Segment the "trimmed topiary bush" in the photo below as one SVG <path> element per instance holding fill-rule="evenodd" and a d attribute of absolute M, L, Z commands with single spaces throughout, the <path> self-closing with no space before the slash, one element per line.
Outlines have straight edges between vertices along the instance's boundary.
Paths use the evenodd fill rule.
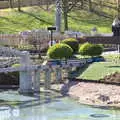
<path fill-rule="evenodd" d="M 89 43 L 85 43 L 81 45 L 79 51 L 80 54 L 83 55 L 89 55 L 89 50 L 91 46 L 91 44 Z"/>
<path fill-rule="evenodd" d="M 79 44 L 77 40 L 73 38 L 67 38 L 69 39 L 65 39 L 61 41 L 61 43 L 69 45 L 73 50 L 73 54 L 74 53 L 78 52 L 79 46 Z"/>
<path fill-rule="evenodd" d="M 103 46 L 99 44 L 94 44 L 86 43 L 82 45 L 81 46 L 79 50 L 79 53 L 82 55 L 94 56 L 98 56 L 101 55 L 102 51 L 103 53 Z"/>
<path fill-rule="evenodd" d="M 89 56 L 100 56 L 102 54 L 103 50 L 103 46 L 99 44 L 92 44 L 90 48 L 89 49 Z"/>
<path fill-rule="evenodd" d="M 73 51 L 71 47 L 65 44 L 63 44 L 59 43 L 61 44 L 56 44 L 52 46 L 48 49 L 47 54 L 49 57 L 49 58 L 54 59 L 60 59 L 65 58 L 66 59 L 71 57 L 73 53 Z"/>

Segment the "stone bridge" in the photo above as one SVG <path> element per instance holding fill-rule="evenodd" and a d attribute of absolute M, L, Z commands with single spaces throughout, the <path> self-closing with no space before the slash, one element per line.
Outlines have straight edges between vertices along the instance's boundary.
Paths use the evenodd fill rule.
<path fill-rule="evenodd" d="M 6 57 L 6 56 L 10 57 L 12 56 L 16 56 L 20 58 L 19 61 L 20 59 L 20 67 L 14 67 L 0 68 L 0 73 L 3 73 L 19 71 L 20 72 L 19 79 L 20 80 L 19 85 L 19 92 L 22 93 L 26 93 L 39 92 L 40 90 L 40 73 L 43 72 L 44 72 L 45 76 L 44 78 L 45 82 L 44 81 L 45 85 L 45 89 L 49 89 L 50 88 L 51 74 L 51 70 L 54 69 L 55 69 L 56 75 L 56 80 L 59 81 L 63 78 L 60 77 L 62 76 L 61 69 L 63 68 L 58 65 L 57 67 L 57 65 L 52 67 L 51 65 L 51 67 L 48 65 L 32 65 L 30 60 L 30 56 L 28 52 L 26 51 L 22 52 L 11 48 L 4 47 L 0 47 L 0 56 L 2 57 Z"/>

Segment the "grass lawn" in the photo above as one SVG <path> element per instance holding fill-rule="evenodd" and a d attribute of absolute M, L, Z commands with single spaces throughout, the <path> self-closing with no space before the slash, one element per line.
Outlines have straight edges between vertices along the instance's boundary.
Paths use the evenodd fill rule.
<path fill-rule="evenodd" d="M 97 15 L 87 11 L 81 10 L 77 10 L 75 11 L 70 13 L 69 16 L 69 25 L 70 29 L 75 29 L 76 31 L 78 30 L 79 32 L 79 30 L 86 33 L 90 33 L 91 29 L 94 27 L 96 27 L 98 31 L 98 33 L 111 33 L 111 29 L 112 19 L 107 18 L 100 16 Z"/>
<path fill-rule="evenodd" d="M 0 11 L 0 33 L 17 33 L 21 31 L 36 29 L 40 29 L 45 28 L 46 30 L 48 25 L 49 26 L 55 25 L 55 7 L 53 6 L 49 11 L 45 11 L 45 10 L 39 7 L 35 6 L 33 7 L 26 7 L 22 8 L 22 12 L 20 12 L 15 9 L 5 9 Z M 85 33 L 90 33 L 90 32 L 93 27 L 97 27 L 99 33 L 107 33 L 111 32 L 111 25 L 113 20 L 108 18 L 102 17 L 87 11 L 81 10 L 77 10 L 69 13 L 68 18 L 69 30 L 77 31 L 81 31 Z M 64 31 L 64 22 L 62 17 L 62 31 Z"/>
<path fill-rule="evenodd" d="M 120 63 L 108 62 L 97 62 L 93 63 L 83 68 L 79 69 L 79 70 L 74 72 L 71 76 L 72 77 L 74 77 L 78 79 L 83 79 L 94 80 L 98 80 L 106 76 L 107 75 L 108 75 L 115 72 L 120 72 Z"/>

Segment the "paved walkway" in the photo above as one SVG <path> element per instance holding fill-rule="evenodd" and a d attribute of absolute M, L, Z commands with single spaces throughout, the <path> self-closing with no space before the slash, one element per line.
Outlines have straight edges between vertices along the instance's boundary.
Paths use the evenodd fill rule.
<path fill-rule="evenodd" d="M 102 56 L 103 55 L 114 54 L 119 54 L 119 52 L 117 51 L 106 51 L 108 52 L 103 52 Z"/>

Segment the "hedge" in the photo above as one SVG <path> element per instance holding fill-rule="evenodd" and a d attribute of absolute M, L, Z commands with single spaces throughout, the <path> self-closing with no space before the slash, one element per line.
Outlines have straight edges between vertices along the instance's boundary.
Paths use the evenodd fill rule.
<path fill-rule="evenodd" d="M 59 44 L 56 44 L 52 46 L 48 49 L 47 54 L 49 57 L 49 58 L 54 59 L 61 59 L 65 58 L 66 59 L 71 57 L 73 53 L 73 51 L 71 47 L 65 44 L 57 43 Z"/>
<path fill-rule="evenodd" d="M 65 39 L 61 41 L 61 43 L 69 45 L 73 50 L 73 54 L 74 53 L 78 52 L 79 47 L 79 43 L 76 39 L 72 38 L 67 38 L 69 39 Z"/>

